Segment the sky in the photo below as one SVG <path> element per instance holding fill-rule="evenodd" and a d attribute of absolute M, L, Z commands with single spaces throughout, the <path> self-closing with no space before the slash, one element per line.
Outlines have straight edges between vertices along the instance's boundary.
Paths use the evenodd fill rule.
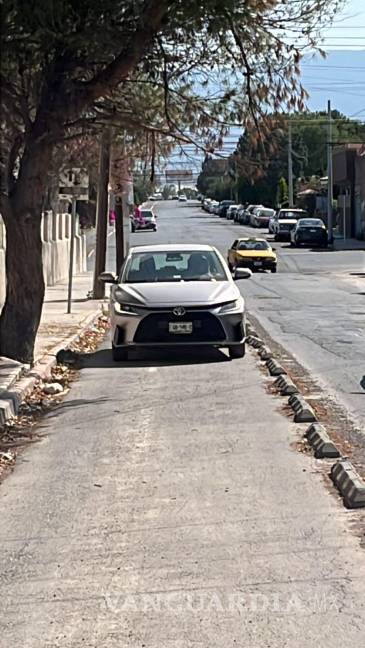
<path fill-rule="evenodd" d="M 332 26 L 328 29 L 324 30 L 325 46 L 326 49 L 365 49 L 365 0 L 348 0 L 345 4 L 343 9 L 336 18 Z"/>
<path fill-rule="evenodd" d="M 365 120 L 365 0 L 348 0 L 336 17 L 331 27 L 323 30 L 323 41 L 322 48 L 327 52 L 327 58 L 307 54 L 302 63 L 302 82 L 310 96 L 306 106 L 311 110 L 325 110 L 330 99 L 332 107 L 340 111 L 350 118 Z M 195 174 L 200 170 L 203 154 L 195 152 L 192 146 L 188 146 L 186 150 L 188 157 L 173 154 L 166 165 L 172 168 L 192 168 Z M 228 157 L 234 149 L 241 129 L 234 128 L 225 140 L 222 153 Z"/>

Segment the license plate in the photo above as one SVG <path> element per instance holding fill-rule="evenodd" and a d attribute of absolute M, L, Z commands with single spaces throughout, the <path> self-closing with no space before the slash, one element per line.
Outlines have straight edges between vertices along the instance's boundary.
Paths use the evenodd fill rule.
<path fill-rule="evenodd" d="M 312 233 L 316 233 L 316 229 L 310 229 L 309 232 Z"/>
<path fill-rule="evenodd" d="M 254 266 L 259 267 L 263 266 L 262 265 L 262 261 L 254 261 Z"/>
<path fill-rule="evenodd" d="M 193 323 L 191 322 L 170 322 L 169 325 L 169 333 L 178 334 L 191 334 L 193 331 Z"/>

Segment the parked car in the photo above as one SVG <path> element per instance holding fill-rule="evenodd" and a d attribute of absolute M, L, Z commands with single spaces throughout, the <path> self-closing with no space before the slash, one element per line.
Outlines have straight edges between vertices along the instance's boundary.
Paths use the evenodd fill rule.
<path fill-rule="evenodd" d="M 209 198 L 205 198 L 203 202 L 202 207 L 204 211 L 209 211 L 209 206 L 212 200 Z"/>
<path fill-rule="evenodd" d="M 238 214 L 243 205 L 239 204 L 233 210 L 233 218 L 234 222 L 238 222 Z"/>
<path fill-rule="evenodd" d="M 244 215 L 245 211 L 245 207 L 241 206 L 237 211 L 236 218 L 237 222 L 243 224 Z"/>
<path fill-rule="evenodd" d="M 286 208 L 284 209 L 280 209 L 272 220 L 272 225 L 271 223 L 272 230 L 271 230 L 274 235 L 275 241 L 282 240 L 290 240 L 290 231 L 296 226 L 297 222 L 300 218 L 308 218 L 308 214 L 305 210 L 294 208 Z"/>
<path fill-rule="evenodd" d="M 229 205 L 226 211 L 226 216 L 227 220 L 232 220 L 234 215 L 234 212 L 238 209 L 239 205 L 232 203 L 234 204 Z"/>
<path fill-rule="evenodd" d="M 244 267 L 249 268 L 253 271 L 262 270 L 268 270 L 275 274 L 277 270 L 277 257 L 276 252 L 264 238 L 250 238 L 246 237 L 244 238 L 236 239 L 228 251 L 228 265 L 230 270 L 234 272 L 237 268 Z"/>
<path fill-rule="evenodd" d="M 147 199 L 150 201 L 154 201 L 163 200 L 163 196 L 162 193 L 156 192 Z"/>
<path fill-rule="evenodd" d="M 131 219 L 131 231 L 134 232 L 141 230 L 148 230 L 157 231 L 157 224 L 155 215 L 152 209 L 140 208 Z"/>
<path fill-rule="evenodd" d="M 264 208 L 260 207 L 255 210 L 252 215 L 252 225 L 259 228 L 264 227 L 268 227 L 270 219 L 275 213 L 275 210 L 270 208 Z"/>
<path fill-rule="evenodd" d="M 219 205 L 219 202 L 214 200 L 212 200 L 209 206 L 209 213 L 214 213 L 214 209 Z"/>
<path fill-rule="evenodd" d="M 186 202 L 187 200 L 187 198 L 185 194 L 180 194 L 178 199 L 180 203 L 181 202 Z"/>
<path fill-rule="evenodd" d="M 251 215 L 255 209 L 264 207 L 263 205 L 259 205 L 251 204 L 246 209 L 243 216 L 243 223 L 241 224 L 251 224 Z"/>
<path fill-rule="evenodd" d="M 182 245 L 168 245 L 142 246 L 131 248 L 118 277 L 109 272 L 102 273 L 99 278 L 105 283 L 111 283 L 110 300 L 111 331 L 113 357 L 115 361 L 127 359 L 129 350 L 144 347 L 178 347 L 183 345 L 206 346 L 229 349 L 231 359 L 244 357 L 246 336 L 244 310 L 244 301 L 221 254 L 213 246 L 188 244 Z M 246 268 L 238 268 L 234 279 L 251 277 L 251 271 Z"/>
<path fill-rule="evenodd" d="M 292 246 L 299 246 L 303 244 L 312 246 L 327 247 L 328 243 L 328 234 L 327 229 L 323 221 L 317 218 L 300 218 L 297 222 L 295 226 L 290 233 L 290 241 Z"/>
<path fill-rule="evenodd" d="M 229 206 L 235 203 L 231 200 L 225 200 L 221 202 L 219 208 L 219 217 L 224 218 L 226 217 L 226 213 Z"/>
<path fill-rule="evenodd" d="M 218 201 L 214 206 L 213 213 L 216 215 L 220 214 L 219 213 L 219 207 L 220 203 Z"/>

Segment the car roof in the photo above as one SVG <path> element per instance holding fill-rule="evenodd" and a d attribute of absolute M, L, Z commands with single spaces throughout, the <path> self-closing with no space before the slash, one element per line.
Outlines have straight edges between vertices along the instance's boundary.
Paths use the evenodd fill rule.
<path fill-rule="evenodd" d="M 130 249 L 130 253 L 135 252 L 168 252 L 199 251 L 217 251 L 214 247 L 209 245 L 195 244 L 190 244 L 169 244 L 147 245 L 135 246 Z"/>
<path fill-rule="evenodd" d="M 260 242 L 264 241 L 264 242 L 268 243 L 268 242 L 265 238 L 253 237 L 244 237 L 236 239 L 239 241 L 255 241 Z"/>
<path fill-rule="evenodd" d="M 306 210 L 305 209 L 297 208 L 292 208 L 288 207 L 286 208 L 282 208 L 278 211 L 283 211 L 300 212 L 306 212 Z"/>

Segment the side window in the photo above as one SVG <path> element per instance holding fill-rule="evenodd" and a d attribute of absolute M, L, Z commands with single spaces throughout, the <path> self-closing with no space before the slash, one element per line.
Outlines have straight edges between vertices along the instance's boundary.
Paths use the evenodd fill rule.
<path fill-rule="evenodd" d="M 231 249 L 233 250 L 237 249 L 238 241 L 239 240 L 235 240 L 233 244 L 232 245 Z"/>

